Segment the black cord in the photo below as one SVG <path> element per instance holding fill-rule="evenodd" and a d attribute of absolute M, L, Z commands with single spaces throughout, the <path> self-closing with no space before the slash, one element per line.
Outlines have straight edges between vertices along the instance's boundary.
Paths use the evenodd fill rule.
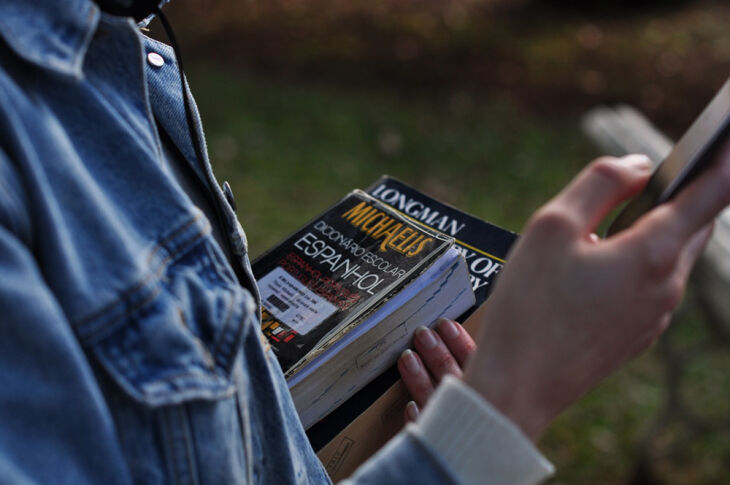
<path fill-rule="evenodd" d="M 176 57 L 180 79 L 185 113 L 195 152 L 195 154 L 198 159 L 199 163 L 203 163 L 203 152 L 201 143 L 197 132 L 194 128 L 194 118 L 189 98 L 190 98 L 188 87 L 185 81 L 183 62 L 178 43 L 171 26 L 166 17 L 157 6 L 155 13 L 160 20 L 168 38 L 170 41 Z M 208 176 L 207 170 L 205 175 Z"/>
<path fill-rule="evenodd" d="M 191 96 L 189 89 L 185 81 L 183 62 L 178 43 L 171 26 L 168 20 L 158 5 L 154 10 L 155 14 L 159 19 L 172 46 L 177 61 L 184 107 L 187 123 L 196 158 L 201 165 L 204 165 L 204 154 L 199 133 L 195 128 L 194 118 L 190 100 Z M 224 231 L 228 227 L 220 204 L 219 197 L 213 196 L 213 203 L 220 228 Z M 217 187 L 217 182 L 211 174 L 212 171 L 202 168 L 211 191 L 215 192 Z M 230 237 L 224 233 L 223 238 L 231 255 L 236 255 Z M 242 275 L 238 264 L 233 264 L 234 270 L 240 282 L 245 281 Z"/>

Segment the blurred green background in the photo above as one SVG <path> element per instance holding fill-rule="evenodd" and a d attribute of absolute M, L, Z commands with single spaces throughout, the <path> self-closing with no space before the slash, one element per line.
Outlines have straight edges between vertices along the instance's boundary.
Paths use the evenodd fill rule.
<path fill-rule="evenodd" d="M 693 1 L 427 0 L 176 0 L 167 10 L 179 35 L 189 76 L 207 131 L 207 140 L 218 179 L 230 181 L 238 202 L 238 214 L 249 236 L 252 255 L 259 254 L 353 188 L 364 188 L 386 172 L 443 200 L 506 228 L 519 231 L 530 214 L 568 181 L 586 163 L 599 154 L 579 130 L 579 116 L 596 104 L 624 102 L 636 106 L 671 137 L 678 137 L 730 73 L 730 7 L 723 2 Z M 550 483 L 702 483 L 730 483 L 730 352 L 707 331 L 703 313 L 690 291 L 666 342 L 637 359 L 583 399 L 554 424 L 540 445 L 559 470 Z"/>

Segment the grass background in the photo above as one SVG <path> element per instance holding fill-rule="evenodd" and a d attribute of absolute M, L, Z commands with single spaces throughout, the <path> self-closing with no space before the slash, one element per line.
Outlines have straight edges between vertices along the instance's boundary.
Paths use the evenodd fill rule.
<path fill-rule="evenodd" d="M 507 101 L 473 102 L 466 93 L 454 96 L 404 96 L 387 89 L 346 88 L 314 82 L 289 82 L 208 66 L 192 78 L 206 125 L 207 139 L 218 177 L 230 181 L 239 202 L 239 215 L 248 231 L 252 254 L 257 255 L 354 188 L 365 188 L 386 172 L 472 213 L 512 230 L 519 231 L 529 214 L 570 179 L 594 154 L 594 150 L 576 129 L 576 119 L 545 122 L 528 116 Z"/>

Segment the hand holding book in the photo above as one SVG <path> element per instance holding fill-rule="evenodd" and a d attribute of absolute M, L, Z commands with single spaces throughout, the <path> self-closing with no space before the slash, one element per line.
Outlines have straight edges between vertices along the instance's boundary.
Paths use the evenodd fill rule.
<path fill-rule="evenodd" d="M 476 349 L 476 343 L 462 326 L 448 319 L 440 319 L 433 330 L 423 327 L 416 331 L 413 344 L 416 352 L 407 349 L 398 360 L 398 368 L 405 385 L 413 399 L 406 407 L 404 417 L 406 422 L 413 421 L 435 390 L 435 387 L 445 375 L 449 374 L 462 377 L 462 370 L 467 360 Z"/>
<path fill-rule="evenodd" d="M 652 211 L 627 230 L 609 239 L 600 240 L 593 234 L 599 222 L 619 203 L 639 191 L 649 178 L 649 162 L 635 155 L 621 159 L 602 158 L 589 166 L 562 192 L 535 214 L 513 252 L 483 313 L 478 350 L 469 358 L 463 379 L 535 440 L 557 415 L 623 363 L 650 345 L 668 325 L 671 312 L 680 301 L 690 270 L 710 236 L 713 217 L 730 202 L 730 156 L 699 178 L 674 200 Z M 422 352 L 422 360 L 430 359 Z"/>
<path fill-rule="evenodd" d="M 724 151 L 714 167 L 685 188 L 678 197 L 646 214 L 633 226 L 603 241 L 594 234 L 597 224 L 613 208 L 642 189 L 649 177 L 649 164 L 640 157 L 604 158 L 593 163 L 530 220 L 518 245 L 511 252 L 492 297 L 465 321 L 463 329 L 478 337 L 479 347 L 467 361 L 464 381 L 469 384 L 535 441 L 553 418 L 627 360 L 648 346 L 667 327 L 670 313 L 680 300 L 689 272 L 711 233 L 712 220 L 730 201 L 730 152 Z M 318 453 L 333 478 L 344 478 L 396 433 L 403 421 L 393 419 L 391 410 L 398 409 L 400 415 L 407 400 L 404 384 L 413 384 L 400 363 L 403 382 L 389 388 L 378 400 Z M 428 363 L 434 356 L 415 342 L 419 360 L 432 377 L 439 374 Z"/>

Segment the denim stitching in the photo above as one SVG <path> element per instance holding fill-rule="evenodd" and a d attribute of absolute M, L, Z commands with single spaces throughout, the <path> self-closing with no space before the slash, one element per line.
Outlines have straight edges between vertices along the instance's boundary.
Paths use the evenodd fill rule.
<path fill-rule="evenodd" d="M 150 294 L 124 312 L 125 313 L 115 318 L 101 327 L 88 334 L 83 337 L 83 342 L 93 342 L 97 336 L 107 331 L 107 329 L 112 328 L 119 322 L 136 312 L 147 306 L 157 298 L 162 290 L 158 287 L 150 290 Z"/>
<path fill-rule="evenodd" d="M 85 341 L 92 340 L 94 336 L 104 332 L 109 328 L 114 326 L 129 316 L 134 312 L 138 311 L 143 305 L 138 304 L 127 310 L 122 314 L 108 322 L 102 324 L 83 339 Z M 154 279 L 159 278 L 168 262 L 175 257 L 169 254 L 152 273 L 138 284 L 135 287 L 135 292 L 139 292 L 148 283 Z M 200 236 L 204 235 L 205 231 L 201 230 L 185 245 L 179 248 L 175 256 L 183 252 L 200 241 Z M 143 303 L 148 304 L 155 299 L 162 290 L 156 287 L 153 291 L 154 295 L 145 299 Z M 120 297 L 115 303 L 115 305 L 124 299 L 131 299 L 133 293 L 125 298 Z"/>
<path fill-rule="evenodd" d="M 166 245 L 200 219 L 199 213 L 193 219 L 176 230 L 156 245 L 147 259 L 149 261 L 164 248 L 168 253 L 149 276 L 124 293 L 118 300 L 87 318 L 82 322 L 87 323 L 110 309 L 121 301 L 134 299 L 138 295 L 150 292 L 143 299 L 124 311 L 121 315 L 111 319 L 84 336 L 83 341 L 90 343 L 125 319 L 152 303 L 160 294 L 162 290 L 158 287 L 150 288 L 145 288 L 155 277 L 159 277 L 169 261 L 199 242 L 206 228 L 202 228 L 183 245 L 171 251 Z M 240 340 L 244 327 L 245 313 L 242 313 L 236 333 L 231 332 L 235 318 L 235 304 L 238 299 L 234 288 L 230 287 L 225 280 L 221 280 L 219 272 L 214 270 L 215 275 L 224 286 L 228 288 L 230 297 L 227 303 L 225 322 L 215 342 L 212 352 L 217 367 L 226 374 L 232 366 L 232 352 L 236 348 L 232 343 Z M 200 372 L 191 371 L 177 373 L 144 381 L 132 378 L 127 370 L 122 369 L 122 375 L 129 379 L 134 389 L 138 389 L 145 398 L 154 398 L 166 395 L 169 391 L 165 390 L 151 391 L 143 390 L 147 385 L 156 383 L 163 384 L 172 384 L 175 380 L 186 379 L 201 380 L 208 376 L 209 369 L 202 366 L 196 365 Z M 209 392 L 216 393 L 221 391 L 213 391 L 217 387 L 228 387 L 217 383 L 208 382 L 206 388 Z M 194 386 L 182 386 L 182 389 L 194 389 Z"/>
<path fill-rule="evenodd" d="M 221 332 L 214 348 L 214 355 L 220 355 L 220 359 L 217 359 L 220 368 L 225 374 L 229 374 L 235 361 L 234 358 L 239 346 L 233 344 L 241 341 L 243 332 L 245 328 L 247 319 L 247 312 L 244 311 L 240 313 L 237 328 L 234 335 L 228 329 L 230 322 L 226 322 L 225 332 Z"/>
<path fill-rule="evenodd" d="M 180 372 L 167 376 L 156 378 L 146 383 L 162 383 L 173 384 L 173 381 L 185 378 L 189 378 L 193 379 L 200 378 L 208 378 L 208 372 L 195 372 L 191 370 L 190 371 Z M 143 394 L 148 397 L 155 397 L 161 395 L 165 395 L 168 391 L 144 391 Z M 201 369 L 206 370 L 202 366 Z M 225 387 L 229 387 L 227 383 Z"/>
<path fill-rule="evenodd" d="M 123 291 L 119 297 L 115 301 L 111 302 L 100 309 L 85 317 L 78 320 L 75 326 L 82 326 L 90 321 L 95 319 L 102 315 L 122 300 L 127 299 L 128 296 L 136 291 L 153 277 L 158 276 L 160 271 L 173 255 L 168 252 L 168 256 L 163 260 L 153 272 L 141 281 L 136 283 L 130 288 Z M 178 236 L 201 218 L 203 214 L 197 213 L 195 217 L 176 230 L 161 241 L 153 248 L 146 260 L 150 262 L 157 253 L 162 249 L 168 249 L 164 246 L 171 240 Z M 174 256 L 176 256 L 180 253 L 179 249 Z"/>

